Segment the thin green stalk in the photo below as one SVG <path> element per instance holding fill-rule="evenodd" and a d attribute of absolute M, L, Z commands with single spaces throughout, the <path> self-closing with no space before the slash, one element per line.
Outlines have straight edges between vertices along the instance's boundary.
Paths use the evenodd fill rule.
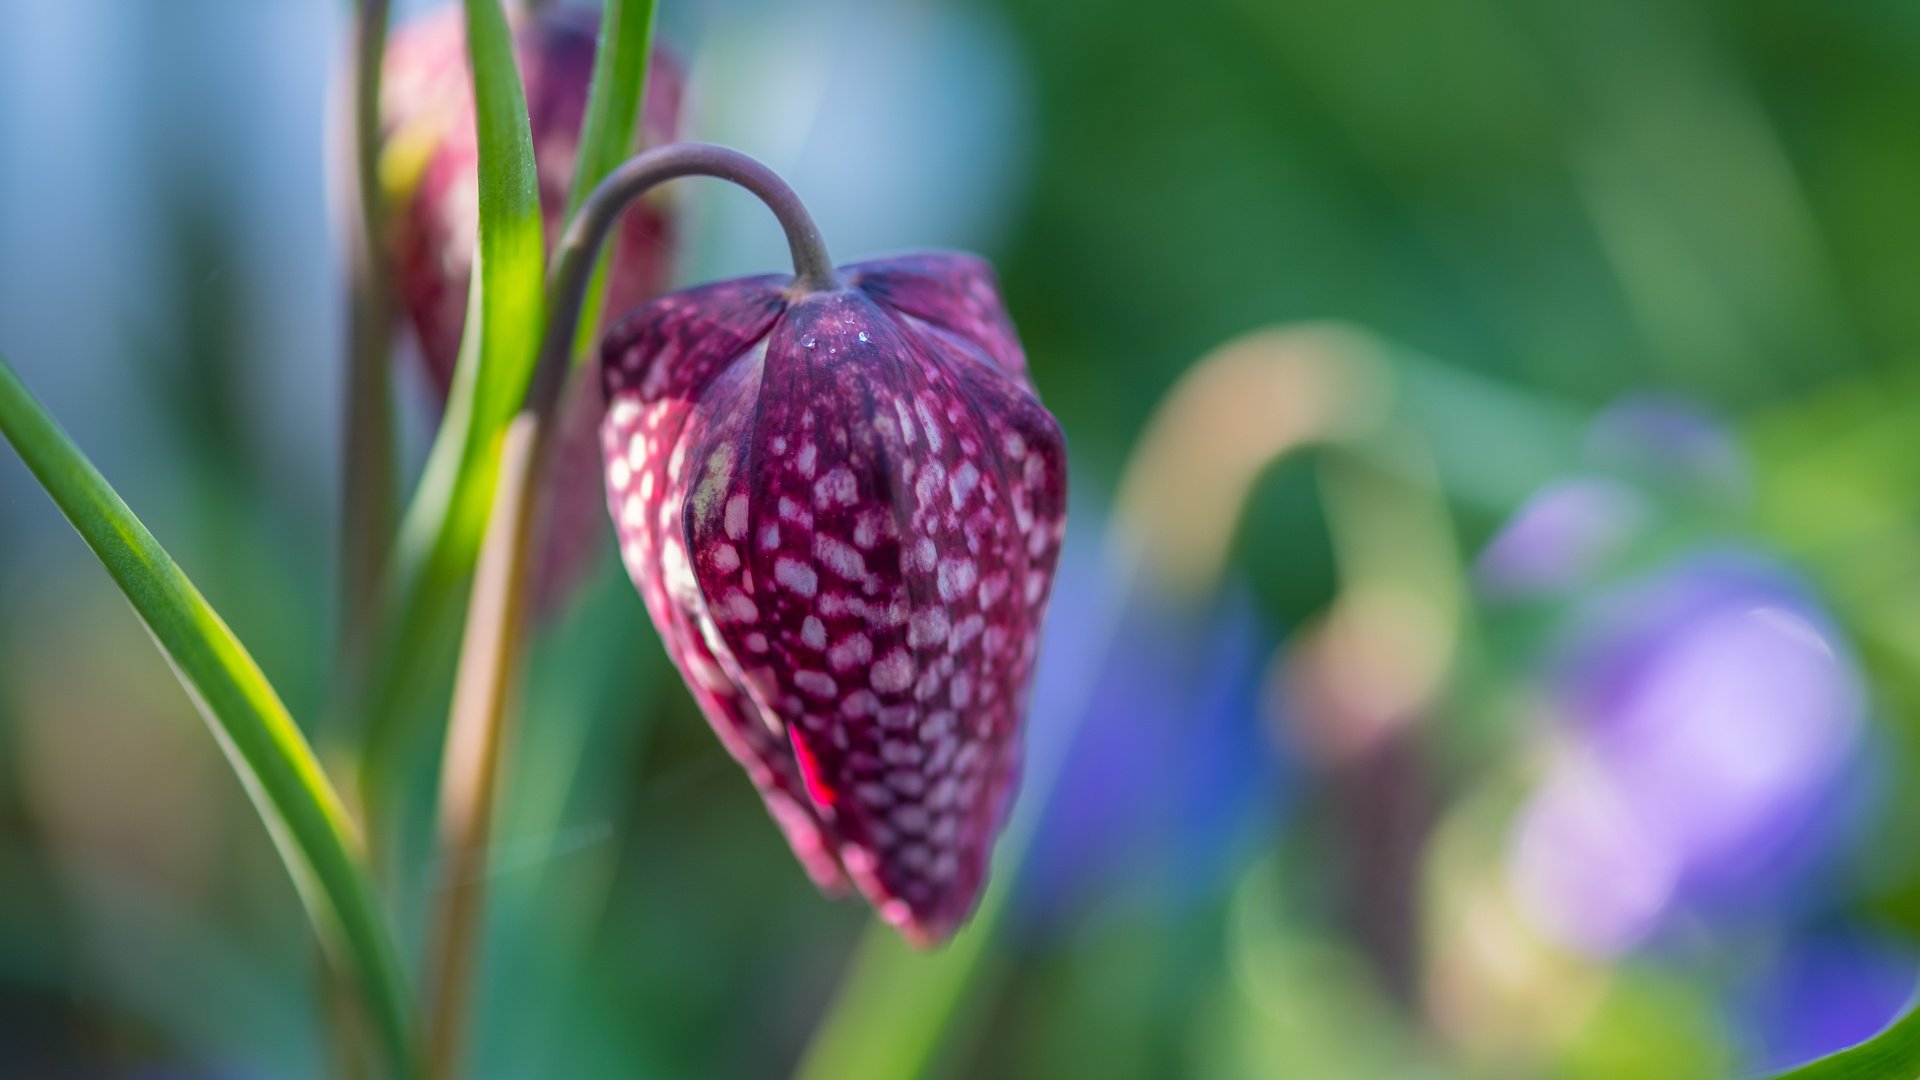
<path fill-rule="evenodd" d="M 770 169 L 749 156 L 726 147 L 696 142 L 678 142 L 644 151 L 627 160 L 600 182 L 571 218 L 556 250 L 549 292 L 549 308 L 554 317 L 527 395 L 530 407 L 541 410 L 557 407 L 568 370 L 567 360 L 578 334 L 597 259 L 621 214 L 634 201 L 654 187 L 678 177 L 704 176 L 725 180 L 749 191 L 771 210 L 786 235 L 795 272 L 793 288 L 802 292 L 836 288 L 839 280 L 819 229 L 792 188 Z"/>
<path fill-rule="evenodd" d="M 543 486 L 533 481 L 544 473 L 551 445 L 548 418 L 527 411 L 509 427 L 504 448 L 501 483 L 476 574 L 442 762 L 439 812 L 442 885 L 431 926 L 434 938 L 430 955 L 429 1050 L 432 1077 L 457 1077 L 477 968 L 476 946 L 484 908 L 486 865 L 499 772 L 524 650 L 529 555 Z"/>
<path fill-rule="evenodd" d="M 645 91 L 650 63 L 656 8 L 655 0 L 610 0 L 604 11 L 587 106 L 582 121 L 578 165 L 571 182 L 565 214 L 569 221 L 597 185 L 629 156 L 643 148 Z M 611 237 L 600 255 L 584 303 L 575 348 L 576 361 L 586 355 L 601 320 L 605 280 L 611 261 L 617 256 L 618 235 Z"/>
<path fill-rule="evenodd" d="M 445 552 L 450 523 L 470 522 L 482 491 L 494 497 L 479 552 L 443 757 L 439 820 L 444 882 L 432 921 L 430 1054 L 434 1076 L 457 1075 L 474 988 L 475 946 L 484 912 L 485 859 L 513 698 L 524 653 L 527 566 L 533 546 L 558 397 L 535 394 L 507 428 L 493 473 L 462 497 L 458 480 L 475 478 L 473 460 L 436 447 L 436 459 L 455 463 L 451 479 L 430 465 L 422 532 L 433 530 L 433 511 L 440 509 L 437 533 L 425 548 L 436 556 Z M 612 0 L 604 13 L 568 209 L 570 214 L 638 138 L 654 11 L 652 0 Z M 458 549 L 448 558 L 430 558 L 401 603 L 401 642 L 427 642 L 465 571 Z M 503 84 L 518 84 L 509 51 L 503 54 L 497 7 L 469 2 L 468 12 L 476 97 L 481 109 Z M 467 428 L 443 429 L 443 445 L 469 447 L 490 412 L 473 402 L 471 383 L 450 400 L 449 423 Z M 489 297 L 478 274 L 466 346 L 498 339 L 485 322 Z M 493 141 L 482 146 L 482 174 L 495 173 L 495 163 L 515 143 L 496 109 Z M 376 727 L 375 786 L 388 758 L 394 724 Z M 597 310 L 603 272 L 568 302 Z M 379 715 L 393 722 L 404 714 L 390 696 L 388 680 L 378 692 Z M 412 665 L 391 667 L 390 677 L 406 678 Z M 547 365 L 565 372 L 570 353 Z M 525 128 L 524 102 L 517 118 Z M 433 500 L 444 489 L 443 507 Z"/>
<path fill-rule="evenodd" d="M 378 172 L 381 79 L 390 12 L 390 0 L 358 0 L 354 10 L 350 124 L 345 150 L 352 163 L 355 228 L 350 231 L 348 258 L 348 347 L 341 457 L 341 506 L 333 685 L 342 688 L 359 686 L 378 609 L 381 578 L 397 521 L 396 457 L 389 355 L 392 322 L 391 277 L 385 244 L 386 206 Z M 349 1001 L 350 992 L 330 965 L 322 965 L 322 990 L 339 1076 L 360 1076 L 364 1036 Z M 340 731 L 344 717 L 335 714 L 333 728 Z"/>
<path fill-rule="evenodd" d="M 578 143 L 580 150 L 564 213 L 570 220 L 596 186 L 632 153 L 642 133 L 641 121 L 647 78 L 656 5 L 653 0 L 610 0 L 603 13 L 594 67 Z"/>
<path fill-rule="evenodd" d="M 410 998 L 386 921 L 346 813 L 296 724 L 252 657 L 131 510 L 0 357 L 0 430 L 125 594 L 202 713 L 274 839 L 307 908 L 311 922 L 337 964 L 350 971 L 381 1040 L 390 1075 L 414 1077 L 418 1063 Z"/>
<path fill-rule="evenodd" d="M 349 348 L 342 472 L 343 493 L 340 542 L 339 661 L 343 682 L 352 684 L 377 610 L 381 576 L 396 524 L 397 502 L 392 397 L 388 362 L 392 317 L 392 283 L 385 247 L 385 203 L 377 169 L 382 64 L 389 19 L 389 0 L 360 0 L 355 9 L 351 141 L 357 221 L 350 245 Z"/>
<path fill-rule="evenodd" d="M 427 678 L 454 623 L 464 585 L 477 558 L 498 474 L 501 437 L 524 394 L 544 322 L 544 233 L 527 106 L 514 58 L 510 31 L 497 0 L 466 0 L 467 43 L 472 72 L 478 149 L 478 239 L 466 330 L 446 409 L 423 476 L 403 520 L 383 592 L 381 618 L 360 709 L 368 725 L 361 791 L 377 838 L 389 824 L 385 807 L 401 741 L 397 728 L 421 706 Z"/>
<path fill-rule="evenodd" d="M 492 461 L 476 462 L 467 451 L 489 432 L 494 439 L 507 418 L 475 415 L 472 398 L 455 391 L 424 480 L 408 511 L 391 591 L 385 646 L 378 651 L 378 665 L 364 691 L 369 724 L 367 795 L 376 806 L 409 718 L 422 715 L 418 705 L 425 680 L 419 676 L 451 639 L 462 591 L 478 553 L 486 506 L 478 493 L 492 491 L 497 479 Z M 630 153 L 639 140 L 655 9 L 654 0 L 610 0 L 604 11 L 567 212 L 570 217 L 589 191 Z M 603 298 L 605 267 L 613 252 L 608 245 L 587 293 L 580 340 L 589 341 Z M 511 373 L 496 364 L 491 370 L 504 379 Z M 489 171 L 499 154 L 487 154 Z M 480 338 L 483 328 L 469 333 L 469 339 Z"/>
<path fill-rule="evenodd" d="M 403 533 L 397 568 L 402 586 L 396 653 L 430 642 L 441 612 L 420 603 L 457 592 L 489 530 L 500 535 L 505 552 L 489 551 L 486 562 L 522 560 L 511 528 L 490 528 L 489 521 L 526 519 L 517 502 L 523 489 L 514 481 L 505 499 L 495 502 L 507 421 L 519 409 L 546 318 L 543 293 L 544 231 L 528 111 L 508 22 L 497 0 L 465 0 L 465 17 L 478 147 L 478 238 L 465 333 L 445 416 Z M 477 711 L 498 711 L 516 674 L 509 663 L 476 670 L 466 657 L 501 648 L 478 632 L 469 635 L 448 730 L 442 821 L 444 883 L 432 921 L 427 990 L 429 1075 L 440 1078 L 458 1075 L 479 903 L 480 866 L 491 821 L 490 803 L 500 739 L 492 718 L 474 723 Z M 519 635 L 517 568 L 499 568 L 475 585 L 470 620 L 505 639 Z M 387 668 L 378 705 L 396 681 L 421 681 L 412 664 Z M 478 810 L 458 819 L 450 804 L 464 795 Z M 505 476 L 517 477 L 518 458 L 505 464 Z M 376 781 L 386 781 L 377 762 L 370 769 Z M 381 713 L 374 719 L 391 722 L 398 714 Z M 484 758 L 471 761 L 470 747 Z"/>
<path fill-rule="evenodd" d="M 539 512 L 520 503 L 535 498 L 531 488 L 545 472 L 551 439 L 536 437 L 534 417 L 526 413 L 508 429 L 500 488 L 480 556 L 481 568 L 469 606 L 469 624 L 452 711 L 441 784 L 442 849 L 457 858 L 486 850 L 498 768 L 509 721 L 504 704 L 515 693 L 526 599 L 511 583 L 525 582 L 528 553 L 536 539 L 527 531 Z M 613 0 L 604 11 L 567 212 L 570 216 L 601 179 L 624 159 L 627 146 L 638 142 L 655 6 L 652 0 Z M 473 993 L 471 944 L 483 904 L 484 867 L 462 863 L 444 868 L 452 876 L 435 929 L 435 969 L 438 975 L 433 1026 L 436 1058 L 450 1063 L 457 1057 L 462 1021 Z M 583 324 L 593 326 L 612 244 L 601 255 L 586 297 Z M 551 417 L 536 421 L 543 428 Z"/>

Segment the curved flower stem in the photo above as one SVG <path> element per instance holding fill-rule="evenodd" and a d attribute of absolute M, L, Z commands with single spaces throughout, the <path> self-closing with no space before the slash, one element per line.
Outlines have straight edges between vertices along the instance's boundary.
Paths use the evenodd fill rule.
<path fill-rule="evenodd" d="M 548 283 L 549 319 L 526 399 L 505 433 L 497 488 L 472 586 L 443 757 L 439 812 L 442 886 L 436 905 L 428 981 L 430 1073 L 442 1079 L 456 1075 L 475 969 L 475 947 L 484 909 L 485 867 L 501 759 L 525 647 L 530 557 L 543 509 L 545 477 L 583 306 L 600 252 L 623 211 L 650 188 L 681 176 L 706 175 L 734 182 L 766 202 L 786 230 L 795 266 L 795 289 L 820 290 L 839 283 L 819 231 L 791 188 L 762 163 L 736 151 L 708 144 L 676 143 L 641 152 L 613 171 L 584 201 L 557 246 Z"/>
<path fill-rule="evenodd" d="M 581 310 L 599 253 L 624 209 L 648 190 L 669 180 L 693 175 L 724 179 L 749 191 L 769 207 L 785 231 L 795 272 L 794 289 L 804 292 L 829 290 L 840 284 L 820 232 L 795 191 L 767 166 L 745 154 L 720 145 L 680 141 L 641 152 L 616 169 L 589 194 L 567 227 L 555 251 L 549 282 L 550 314 L 542 354 L 528 393 L 528 407 L 550 411 L 556 406 L 568 369 L 567 361 L 577 333 Z"/>

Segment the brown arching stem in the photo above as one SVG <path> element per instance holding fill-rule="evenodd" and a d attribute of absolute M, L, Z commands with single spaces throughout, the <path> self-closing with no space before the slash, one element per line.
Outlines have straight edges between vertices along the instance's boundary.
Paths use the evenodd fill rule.
<path fill-rule="evenodd" d="M 817 227 L 792 189 L 766 166 L 739 151 L 703 143 L 674 143 L 641 152 L 610 173 L 583 202 L 556 246 L 548 280 L 548 323 L 525 400 L 504 434 L 499 479 L 471 591 L 443 755 L 438 824 L 442 883 L 434 902 L 427 973 L 429 1074 L 439 1080 L 457 1076 L 477 965 L 477 944 L 484 913 L 487 855 L 500 770 L 525 649 L 531 557 L 538 539 L 554 432 L 571 368 L 581 315 L 600 253 L 623 211 L 652 187 L 683 176 L 710 176 L 736 183 L 767 203 L 786 232 L 794 263 L 796 291 L 820 291 L 840 283 Z"/>
<path fill-rule="evenodd" d="M 839 281 L 820 231 L 794 190 L 770 168 L 744 153 L 717 144 L 681 142 L 660 146 L 635 155 L 611 173 L 586 197 L 557 244 L 549 277 L 549 324 L 527 398 L 528 408 L 549 412 L 556 408 L 567 375 L 579 319 L 598 256 L 624 209 L 655 186 L 678 177 L 704 176 L 726 180 L 747 190 L 768 206 L 786 233 L 795 274 L 794 288 L 799 291 L 820 291 L 837 287 Z"/>

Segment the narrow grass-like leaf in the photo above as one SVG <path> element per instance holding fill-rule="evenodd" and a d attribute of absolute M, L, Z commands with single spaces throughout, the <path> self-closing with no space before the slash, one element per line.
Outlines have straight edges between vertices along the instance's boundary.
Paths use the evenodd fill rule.
<path fill-rule="evenodd" d="M 569 220 L 593 188 L 638 147 L 656 6 L 654 0 L 608 0 L 604 11 L 588 102 L 582 122 L 576 170 L 571 182 L 566 212 Z M 607 269 L 620 241 L 616 230 L 600 257 L 583 306 L 574 350 L 576 358 L 587 355 L 600 323 Z"/>
<path fill-rule="evenodd" d="M 1776 1080 L 1909 1080 L 1920 1075 L 1920 1010 L 1911 1010 L 1871 1040 L 1777 1075 Z"/>
<path fill-rule="evenodd" d="M 566 214 L 570 218 L 594 187 L 633 152 L 637 139 L 647 77 L 655 9 L 654 0 L 608 0 L 603 17 L 587 106 L 582 120 L 576 170 L 570 186 Z"/>
<path fill-rule="evenodd" d="M 468 49 L 473 72 L 479 163 L 478 242 L 475 268 L 479 330 L 475 364 L 470 366 L 472 404 L 479 438 L 469 438 L 494 454 L 501 430 L 518 409 L 529 381 L 545 322 L 545 264 L 542 213 L 528 111 L 507 21 L 497 0 L 466 0 Z"/>
<path fill-rule="evenodd" d="M 449 640 L 463 587 L 473 570 L 495 490 L 502 433 L 524 397 L 545 323 L 543 223 L 528 112 L 507 22 L 497 0 L 466 0 L 467 40 L 472 71 L 479 158 L 478 239 L 466 330 L 447 407 L 422 479 L 403 522 L 389 597 L 390 605 L 370 705 L 369 758 L 379 758 L 393 747 L 391 727 L 412 711 L 410 697 Z M 380 784 L 384 763 L 370 759 L 371 783 Z"/>
<path fill-rule="evenodd" d="M 397 955 L 349 821 L 305 739 L 256 663 L 177 565 L 4 362 L 0 358 L 0 428 L 46 491 L 97 556 L 131 603 L 204 716 L 272 834 L 321 937 L 344 968 L 354 973 L 396 1076 L 413 1076 L 417 1061 L 413 1018 Z"/>

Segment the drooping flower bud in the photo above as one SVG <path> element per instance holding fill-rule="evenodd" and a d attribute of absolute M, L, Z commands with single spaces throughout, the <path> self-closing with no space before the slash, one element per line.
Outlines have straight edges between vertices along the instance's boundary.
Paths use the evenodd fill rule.
<path fill-rule="evenodd" d="M 478 205 L 478 150 L 463 10 L 455 3 L 393 31 L 383 66 L 381 169 L 384 183 L 401 197 L 392 230 L 397 279 L 407 319 L 416 332 L 429 375 L 443 397 L 451 383 L 464 324 L 477 237 Z M 525 90 L 548 246 L 560 235 L 595 58 L 597 15 L 575 9 L 547 6 L 530 13 L 510 7 L 513 45 Z M 657 293 L 666 282 L 673 225 L 661 197 L 638 202 L 625 214 L 608 285 L 606 311 L 624 311 Z M 673 140 L 681 92 L 681 74 L 671 58 L 656 51 L 650 62 L 641 124 L 646 145 Z"/>
<path fill-rule="evenodd" d="M 1032 393 L 1022 352 L 986 264 L 965 255 L 927 254 L 843 267 L 839 288 L 797 294 L 779 276 L 728 281 L 660 297 L 627 316 L 610 332 L 603 354 L 608 411 L 602 430 L 609 502 L 626 563 L 670 652 L 723 744 L 744 766 L 809 873 L 830 892 L 848 879 L 913 943 L 944 941 L 976 905 L 992 847 L 1015 788 L 1028 690 L 1065 522 L 1065 452 L 1058 426 Z"/>
<path fill-rule="evenodd" d="M 415 334 L 430 383 L 443 401 L 451 387 L 465 321 L 477 239 L 478 148 L 463 12 L 456 3 L 394 30 L 383 66 L 383 180 L 397 197 L 391 241 L 401 308 Z M 551 6 L 530 13 L 511 7 L 513 44 L 527 99 L 548 248 L 561 232 L 595 57 L 597 15 Z M 543 607 L 561 596 L 589 563 L 599 540 L 597 485 L 570 481 L 598 472 L 596 429 L 603 410 L 598 387 L 585 379 L 565 409 L 553 473 L 554 483 L 534 594 Z M 622 312 L 660 292 L 669 273 L 673 225 L 668 202 L 658 196 L 637 203 L 624 214 L 606 285 L 606 311 Z M 673 59 L 657 51 L 651 59 L 641 122 L 647 145 L 672 141 L 683 82 Z"/>

